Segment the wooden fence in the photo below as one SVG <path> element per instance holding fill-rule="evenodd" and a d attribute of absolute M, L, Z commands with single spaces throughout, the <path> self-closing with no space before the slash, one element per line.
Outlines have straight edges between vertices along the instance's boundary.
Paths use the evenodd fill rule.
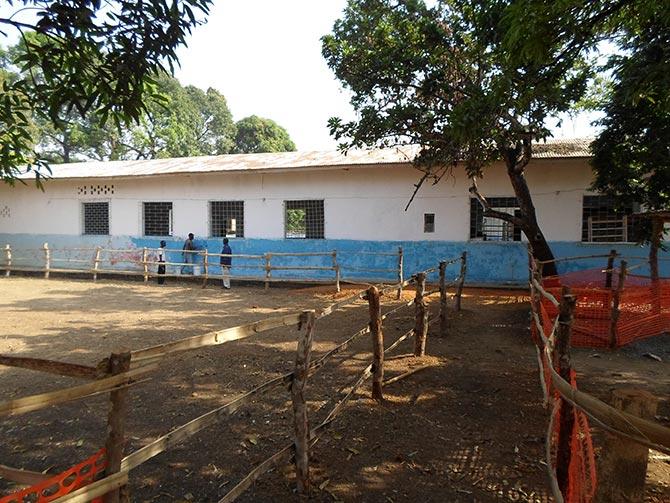
<path fill-rule="evenodd" d="M 294 441 L 258 465 L 218 501 L 232 502 L 261 476 L 279 463 L 294 459 L 299 493 L 308 493 L 310 488 L 309 467 L 309 450 L 343 410 L 346 404 L 365 381 L 372 376 L 372 396 L 377 400 L 383 399 L 383 387 L 414 373 L 417 369 L 384 381 L 384 355 L 395 349 L 402 342 L 413 337 L 416 356 L 424 356 L 428 325 L 435 319 L 428 317 L 427 296 L 440 293 L 439 314 L 441 336 L 447 333 L 447 289 L 455 287 L 454 306 L 460 310 L 467 258 L 465 252 L 461 257 L 441 262 L 438 267 L 423 271 L 402 282 L 388 286 L 374 286 L 319 310 L 297 312 L 124 353 L 112 354 L 94 366 L 4 355 L 0 355 L 0 364 L 90 380 L 82 385 L 0 403 L 0 416 L 16 415 L 105 392 L 111 393 L 107 440 L 105 444 L 105 476 L 97 480 L 83 480 L 81 487 L 70 486 L 74 491 L 47 501 L 68 502 L 88 501 L 104 495 L 105 502 L 129 501 L 128 472 L 163 452 L 181 443 L 199 431 L 232 415 L 243 405 L 280 386 L 289 386 L 294 418 Z M 178 353 L 243 339 L 280 327 L 296 327 L 303 332 L 299 337 L 294 370 L 257 386 L 238 398 L 189 421 L 124 457 L 125 418 L 131 405 L 128 398 L 128 388 L 139 383 L 168 357 Z M 322 422 L 310 430 L 304 394 L 310 380 L 334 355 L 344 352 L 354 340 L 368 334 L 372 337 L 372 359 L 357 378 L 330 401 L 336 403 Z M 311 347 L 321 320 L 340 309 L 362 299 L 368 302 L 370 322 L 337 346 L 314 361 L 311 357 Z M 6 497 L 8 501 L 32 501 L 47 487 L 58 486 L 64 475 L 52 476 L 0 465 L 0 476 L 20 483 L 37 485 Z M 415 325 L 385 348 L 382 324 L 389 316 L 414 305 Z M 382 314 L 380 298 L 411 284 L 417 288 L 414 298 Z M 439 287 L 426 292 L 426 276 L 439 271 Z M 458 276 L 452 281 L 446 280 L 446 270 L 450 264 L 461 264 Z"/>
<path fill-rule="evenodd" d="M 617 436 L 619 443 L 630 442 L 622 450 L 631 450 L 638 446 L 645 446 L 670 455 L 670 428 L 648 419 L 642 418 L 611 406 L 591 395 L 578 390 L 569 350 L 571 344 L 576 298 L 569 287 L 563 286 L 559 300 L 542 286 L 541 262 L 531 260 L 530 283 L 532 323 L 536 338 L 538 361 L 545 404 L 552 410 L 546 440 L 546 461 L 553 495 L 556 502 L 591 501 L 596 491 L 595 464 L 592 445 L 583 450 L 581 445 L 586 438 L 590 444 L 590 431 L 586 417 L 610 433 Z M 543 306 L 542 297 L 556 308 L 558 314 L 553 320 Z M 611 288 L 611 272 L 615 254 L 603 256 L 609 258 L 608 267 L 610 274 L 606 281 Z M 619 461 L 619 471 L 623 470 L 627 462 L 625 455 Z M 575 463 L 580 463 L 580 469 L 572 469 Z M 571 260 L 594 257 L 570 257 Z M 644 482 L 644 471 L 641 477 L 642 486 Z M 603 448 L 603 455 L 608 454 Z M 602 501 L 609 500 L 606 496 Z"/>
<path fill-rule="evenodd" d="M 401 246 L 395 252 L 372 252 L 368 251 L 340 252 L 336 250 L 325 252 L 268 252 L 261 254 L 235 254 L 225 255 L 204 250 L 187 250 L 152 248 L 139 248 L 119 249 L 98 247 L 94 248 L 51 248 L 47 242 L 40 248 L 13 248 L 7 243 L 0 259 L 0 268 L 7 277 L 13 272 L 42 273 L 47 280 L 51 273 L 76 274 L 90 274 L 95 281 L 100 274 L 142 276 L 145 283 L 156 277 L 174 278 L 197 277 L 203 280 L 203 286 L 210 279 L 223 280 L 224 272 L 220 267 L 220 259 L 227 256 L 233 260 L 231 278 L 235 280 L 263 282 L 267 290 L 272 282 L 301 282 L 334 283 L 339 293 L 341 281 L 383 281 L 391 277 L 399 284 L 403 284 L 403 251 Z M 380 261 L 391 261 L 386 267 L 361 267 L 348 264 L 346 259 L 358 256 L 374 256 Z M 158 252 L 163 252 L 165 256 L 182 256 L 182 261 L 158 261 Z M 165 274 L 159 275 L 157 271 L 159 265 L 168 268 Z M 287 260 L 298 261 L 298 265 L 282 263 Z M 309 259 L 318 259 L 319 264 L 309 264 Z M 399 287 L 397 298 L 400 298 L 402 287 Z M 328 264 L 324 266 L 324 259 L 329 257 Z M 329 280 L 325 274 L 333 274 Z M 278 277 L 274 272 L 282 272 Z"/>

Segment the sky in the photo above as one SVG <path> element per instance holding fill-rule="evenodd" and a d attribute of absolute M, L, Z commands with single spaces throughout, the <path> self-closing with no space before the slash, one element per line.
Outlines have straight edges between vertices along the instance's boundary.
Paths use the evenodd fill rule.
<path fill-rule="evenodd" d="M 320 37 L 331 32 L 333 24 L 340 16 L 347 0 L 217 0 L 212 8 L 207 24 L 196 28 L 188 41 L 188 46 L 178 51 L 181 67 L 176 72 L 176 77 L 184 84 L 194 85 L 203 89 L 214 87 L 224 94 L 236 121 L 253 114 L 272 119 L 286 128 L 300 151 L 337 149 L 337 142 L 329 136 L 327 120 L 334 115 L 348 120 L 355 117 L 348 94 L 336 79 L 321 55 Z M 565 116 L 561 128 L 553 127 L 554 136 L 561 138 L 594 135 L 594 130 L 590 126 L 593 115 L 581 115 L 573 119 Z"/>

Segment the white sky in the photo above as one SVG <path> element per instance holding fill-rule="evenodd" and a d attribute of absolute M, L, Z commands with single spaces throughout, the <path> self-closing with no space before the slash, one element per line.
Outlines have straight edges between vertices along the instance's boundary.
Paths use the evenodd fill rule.
<path fill-rule="evenodd" d="M 191 84 L 201 88 L 214 87 L 225 95 L 235 120 L 254 114 L 274 120 L 286 129 L 300 150 L 334 150 L 337 144 L 329 135 L 327 121 L 332 115 L 350 119 L 355 115 L 349 103 L 349 97 L 327 66 L 321 54 L 320 38 L 331 31 L 333 25 L 346 4 L 346 0 L 218 0 L 212 8 L 207 24 L 196 28 L 187 47 L 179 51 L 181 66 L 175 74 L 183 84 Z M 575 137 L 595 134 L 589 124 L 593 116 L 579 116 L 575 120 L 565 117 L 561 129 L 554 128 L 554 137 Z"/>
<path fill-rule="evenodd" d="M 176 77 L 185 85 L 191 84 L 204 89 L 214 87 L 224 94 L 236 121 L 253 114 L 274 120 L 286 129 L 300 150 L 334 150 L 338 146 L 328 133 L 327 120 L 334 115 L 350 121 L 355 115 L 349 103 L 349 95 L 335 78 L 321 55 L 321 37 L 331 32 L 335 20 L 339 18 L 347 0 L 216 0 L 205 25 L 196 28 L 188 41 L 189 46 L 178 50 L 181 67 L 176 69 Z M 593 135 L 595 131 L 589 126 L 594 115 L 582 115 L 574 119 L 564 117 L 562 128 L 553 128 L 555 137 L 571 137 Z M 3 2 L 0 6 L 0 14 L 12 13 L 15 8 L 9 8 Z M 11 36 L 0 41 L 4 46 L 15 42 Z"/>

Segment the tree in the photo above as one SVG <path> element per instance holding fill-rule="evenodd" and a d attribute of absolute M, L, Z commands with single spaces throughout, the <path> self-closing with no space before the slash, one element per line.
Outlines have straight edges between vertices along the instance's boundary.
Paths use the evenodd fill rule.
<path fill-rule="evenodd" d="M 592 145 L 594 156 L 592 162 L 595 175 L 594 188 L 613 197 L 623 205 L 642 202 L 648 210 L 662 210 L 670 208 L 670 26 L 663 27 L 656 25 L 639 33 L 626 46 L 627 52 L 622 56 L 616 58 L 613 89 L 603 109 L 607 116 L 599 122 L 604 128 Z"/>
<path fill-rule="evenodd" d="M 109 118 L 116 126 L 138 120 L 155 94 L 155 84 L 152 76 L 173 68 L 176 58 L 176 48 L 185 43 L 185 38 L 208 12 L 211 0 L 149 0 L 142 2 L 110 0 L 103 3 L 98 0 L 67 0 L 51 1 L 17 0 L 8 4 L 14 10 L 10 16 L 0 17 L 1 33 L 6 36 L 12 28 L 23 40 L 26 50 L 11 62 L 21 70 L 21 76 L 15 80 L 3 79 L 0 97 L 0 175 L 5 182 L 12 184 L 24 169 L 33 170 L 38 182 L 46 169 L 46 162 L 33 150 L 34 142 L 31 133 L 31 113 L 39 113 L 58 126 L 64 113 L 77 112 L 81 117 L 93 112 L 104 125 Z M 35 44 L 26 35 L 32 30 L 44 38 Z"/>
<path fill-rule="evenodd" d="M 521 55 L 536 61 L 543 58 L 538 40 L 551 40 L 561 47 L 558 57 L 547 64 L 568 66 L 583 53 L 598 51 L 600 42 L 606 41 L 618 51 L 610 50 L 601 77 L 608 81 L 609 92 L 600 93 L 599 99 L 591 101 L 591 108 L 604 112 L 605 116 L 599 123 L 603 128 L 592 145 L 594 156 L 592 162 L 595 178 L 592 188 L 610 196 L 622 207 L 640 203 L 650 210 L 667 209 L 670 205 L 670 83 L 670 11 L 665 3 L 643 0 L 594 1 L 588 0 L 571 0 L 560 2 L 547 2 L 540 0 L 520 0 L 508 13 L 505 44 L 510 54 Z M 642 240 L 650 239 L 650 226 L 644 226 Z"/>
<path fill-rule="evenodd" d="M 128 153 L 127 157 L 141 159 L 227 154 L 232 150 L 236 131 L 225 97 L 215 89 L 210 88 L 205 92 L 193 86 L 184 87 L 175 79 L 163 74 L 157 81 L 159 90 L 165 97 L 164 103 L 151 103 L 146 113 L 135 127 L 131 128 L 125 142 Z"/>
<path fill-rule="evenodd" d="M 242 119 L 236 123 L 237 135 L 236 133 L 234 152 L 239 153 L 287 152 L 296 150 L 296 146 L 285 129 L 272 120 L 253 115 Z"/>
<path fill-rule="evenodd" d="M 550 260 L 554 256 L 540 228 L 525 176 L 525 168 L 532 156 L 532 142 L 549 136 L 545 121 L 550 115 L 565 111 L 582 95 L 589 72 L 587 66 L 575 59 L 567 68 L 546 67 L 543 63 L 527 60 L 515 61 L 505 50 L 503 42 L 506 16 L 514 1 L 469 2 L 464 0 L 442 1 L 430 8 L 421 0 L 350 0 L 342 19 L 336 22 L 332 34 L 323 37 L 323 54 L 334 73 L 353 93 L 352 104 L 360 118 L 347 124 L 334 117 L 330 122 L 331 132 L 344 148 L 368 145 L 383 146 L 412 143 L 421 145 L 421 151 L 413 163 L 424 173 L 416 188 L 427 180 L 437 183 L 461 161 L 473 183 L 472 191 L 484 207 L 486 215 L 505 220 L 522 229 L 537 259 Z M 503 160 L 520 208 L 515 215 L 495 211 L 478 191 L 476 181 L 495 160 Z M 546 48 L 545 60 L 561 49 L 555 44 Z M 557 273 L 551 262 L 544 270 L 547 275 Z"/>

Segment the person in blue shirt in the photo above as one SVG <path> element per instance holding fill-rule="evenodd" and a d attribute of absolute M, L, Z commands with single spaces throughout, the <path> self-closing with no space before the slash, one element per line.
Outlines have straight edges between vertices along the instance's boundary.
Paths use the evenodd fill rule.
<path fill-rule="evenodd" d="M 223 249 L 222 247 L 220 262 L 222 270 L 223 280 L 223 289 L 230 289 L 230 270 L 232 262 L 232 251 L 230 247 L 228 238 L 224 238 L 223 241 Z"/>

